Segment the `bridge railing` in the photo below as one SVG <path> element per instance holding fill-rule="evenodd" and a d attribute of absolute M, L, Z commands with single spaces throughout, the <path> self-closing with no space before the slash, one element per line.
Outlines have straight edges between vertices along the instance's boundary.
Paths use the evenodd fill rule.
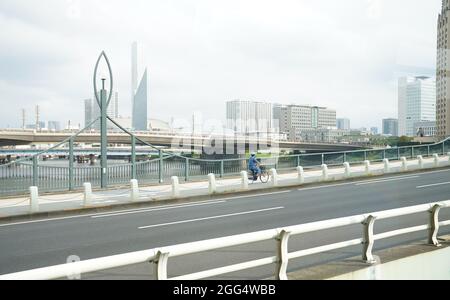
<path fill-rule="evenodd" d="M 284 280 L 288 279 L 287 271 L 290 261 L 307 256 L 358 245 L 362 245 L 362 261 L 369 263 L 376 263 L 372 252 L 375 242 L 384 239 L 396 237 L 402 235 L 428 230 L 428 243 L 435 246 L 439 246 L 438 232 L 441 227 L 450 225 L 450 220 L 439 221 L 439 210 L 450 207 L 450 201 L 439 202 L 353 216 L 305 224 L 226 237 L 142 251 L 55 266 L 0 276 L 0 280 L 46 280 L 78 277 L 84 274 L 143 263 L 151 262 L 154 266 L 155 275 L 157 280 L 195 280 L 209 278 L 272 264 L 276 266 L 274 275 L 276 279 Z M 236 246 L 245 245 L 264 241 L 273 241 L 276 246 L 276 251 L 272 256 L 185 275 L 169 278 L 168 267 L 169 259 L 182 256 Z M 292 252 L 289 251 L 289 241 L 292 236 L 361 224 L 363 235 L 358 238 Z M 428 224 L 424 224 L 375 234 L 374 227 L 376 221 L 412 215 L 426 212 L 429 220 Z"/>
<path fill-rule="evenodd" d="M 217 174 L 221 177 L 238 175 L 241 171 L 247 169 L 247 158 L 216 160 L 210 160 L 188 157 L 159 150 L 159 157 L 145 162 L 134 162 L 112 166 L 107 168 L 109 185 L 122 185 L 128 183 L 130 179 L 137 179 L 144 183 L 152 184 L 161 183 L 168 180 L 173 176 L 183 178 L 187 181 L 195 179 L 204 178 L 211 173 Z M 84 182 L 91 182 L 96 188 L 100 181 L 100 171 L 98 166 L 82 166 L 74 164 L 62 167 L 56 167 L 41 163 L 38 158 L 59 148 L 54 146 L 49 152 L 43 151 L 37 155 L 4 165 L 0 165 L 0 196 L 4 196 L 27 193 L 30 185 L 38 186 L 41 190 L 47 192 L 78 189 L 82 187 Z M 361 164 L 365 161 L 378 162 L 387 159 L 392 161 L 399 160 L 403 157 L 410 158 L 415 158 L 420 155 L 424 157 L 428 157 L 437 154 L 443 155 L 450 152 L 450 139 L 438 143 L 429 145 L 408 146 L 386 149 L 370 149 L 351 151 L 276 156 L 268 158 L 263 157 L 260 162 L 268 167 L 283 171 L 294 170 L 299 166 L 306 168 L 317 168 L 324 164 L 332 167 L 341 165 L 346 162 L 353 164 Z M 153 147 L 147 152 L 154 154 L 155 150 L 153 145 L 139 140 L 140 145 Z M 57 146 L 66 146 L 70 143 L 66 141 Z"/>

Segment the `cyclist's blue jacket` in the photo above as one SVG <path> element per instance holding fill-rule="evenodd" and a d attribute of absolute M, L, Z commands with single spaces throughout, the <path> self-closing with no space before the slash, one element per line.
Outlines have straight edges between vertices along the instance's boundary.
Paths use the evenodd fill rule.
<path fill-rule="evenodd" d="M 257 161 L 256 157 L 251 157 L 249 160 L 249 170 L 255 170 L 253 169 L 257 168 L 258 161 Z"/>

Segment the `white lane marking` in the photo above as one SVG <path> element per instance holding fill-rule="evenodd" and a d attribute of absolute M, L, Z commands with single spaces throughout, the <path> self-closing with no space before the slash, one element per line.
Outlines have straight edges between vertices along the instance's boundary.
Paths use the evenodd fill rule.
<path fill-rule="evenodd" d="M 102 215 L 109 214 L 111 213 L 98 213 L 96 214 L 89 214 L 73 216 L 56 218 L 46 219 L 31 221 L 19 222 L 7 224 L 0 224 L 0 227 L 4 227 L 18 225 L 32 224 L 37 223 L 55 221 L 73 219 L 80 218 L 84 218 Z M 182 207 L 186 205 L 172 205 L 168 206 L 163 206 L 155 207 L 152 209 L 163 208 L 184 208 Z M 126 212 L 143 210 L 147 210 L 150 208 L 145 208 L 141 209 L 128 210 L 118 211 L 120 212 Z M 203 203 L 213 202 L 217 202 L 217 200 L 215 201 L 206 201 L 196 202 L 188 205 Z"/>
<path fill-rule="evenodd" d="M 258 213 L 263 212 L 278 210 L 284 209 L 284 207 L 273 207 L 275 208 L 271 208 L 259 210 L 244 212 L 232 214 L 223 215 L 210 217 L 195 219 L 181 221 L 175 222 L 166 223 L 140 227 L 137 229 L 147 229 L 152 228 L 161 227 L 179 224 L 191 223 L 201 221 L 210 220 L 229 217 L 245 215 L 254 214 Z"/>
<path fill-rule="evenodd" d="M 326 185 L 317 187 L 313 187 L 309 188 L 298 189 L 298 191 L 302 191 L 315 190 L 324 188 L 328 188 L 341 186 L 352 185 L 355 183 L 353 182 L 351 183 L 346 183 L 330 185 Z"/>
<path fill-rule="evenodd" d="M 446 185 L 449 185 L 450 183 L 450 182 L 444 182 L 442 183 L 430 184 L 428 185 L 418 186 L 415 188 L 419 189 L 431 187 Z"/>
<path fill-rule="evenodd" d="M 411 176 L 407 177 L 401 177 L 388 179 L 382 180 L 376 180 L 364 182 L 358 183 L 354 185 L 358 185 L 357 186 L 373 184 L 382 183 L 394 181 L 405 180 L 411 179 L 420 178 L 420 176 Z"/>
<path fill-rule="evenodd" d="M 153 208 L 145 209 L 137 211 L 124 212 L 116 213 L 105 214 L 103 215 L 92 216 L 93 219 L 111 217 L 118 216 L 141 213 L 157 211 L 174 209 L 181 208 L 186 208 L 190 207 L 203 206 L 217 204 L 226 203 L 226 201 L 214 201 L 216 202 L 212 202 L 197 204 L 186 205 L 180 206 L 171 207 L 157 208 Z"/>

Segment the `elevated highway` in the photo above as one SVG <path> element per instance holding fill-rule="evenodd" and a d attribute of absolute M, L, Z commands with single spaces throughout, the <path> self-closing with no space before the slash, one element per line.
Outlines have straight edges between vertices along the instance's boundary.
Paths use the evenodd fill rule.
<path fill-rule="evenodd" d="M 363 146 L 346 144 L 295 142 L 291 142 L 271 140 L 263 138 L 258 139 L 256 138 L 212 136 L 197 136 L 151 133 L 135 133 L 138 138 L 147 143 L 161 147 L 189 148 L 204 147 L 220 147 L 223 145 L 224 149 L 234 149 L 237 147 L 247 147 L 257 145 L 270 148 L 274 147 L 282 149 L 303 151 L 310 152 L 332 152 L 358 150 L 363 149 Z M 0 147 L 5 146 L 27 145 L 34 144 L 56 144 L 65 140 L 72 136 L 73 132 L 46 132 L 11 130 L 0 130 Z M 93 144 L 100 143 L 100 133 L 81 133 L 75 140 L 76 143 L 80 143 Z M 130 136 L 124 133 L 108 133 L 108 142 L 111 144 L 130 144 L 131 140 Z"/>

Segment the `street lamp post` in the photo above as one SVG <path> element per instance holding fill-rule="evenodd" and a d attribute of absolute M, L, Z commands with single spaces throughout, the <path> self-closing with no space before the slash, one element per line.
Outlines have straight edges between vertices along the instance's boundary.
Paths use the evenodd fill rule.
<path fill-rule="evenodd" d="M 107 109 L 110 103 L 112 95 L 113 87 L 113 79 L 112 70 L 108 59 L 104 51 L 100 55 L 95 66 L 93 82 L 94 86 L 95 97 L 100 108 L 101 136 L 101 188 L 107 188 L 108 181 L 107 158 L 107 148 L 108 144 L 107 133 Z M 103 56 L 105 60 L 108 68 L 109 74 L 110 84 L 109 89 L 110 89 L 108 94 L 105 87 L 106 76 L 102 76 L 101 80 L 102 82 L 102 88 L 99 93 L 97 87 L 97 77 L 98 67 Z M 100 93 L 100 99 L 98 98 Z"/>

